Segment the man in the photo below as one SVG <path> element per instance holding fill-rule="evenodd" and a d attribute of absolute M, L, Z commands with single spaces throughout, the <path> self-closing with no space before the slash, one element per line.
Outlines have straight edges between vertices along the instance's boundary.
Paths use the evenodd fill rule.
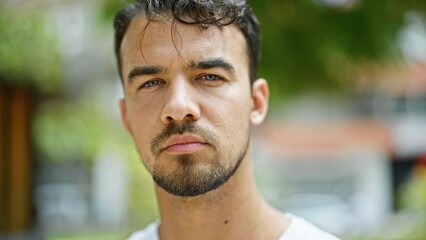
<path fill-rule="evenodd" d="M 262 123 L 267 113 L 269 92 L 267 82 L 256 77 L 259 54 L 259 33 L 257 19 L 249 6 L 242 0 L 141 0 L 133 3 L 119 12 L 115 18 L 116 41 L 116 53 L 125 96 L 120 105 L 123 122 L 133 138 L 143 163 L 153 176 L 160 213 L 160 220 L 131 236 L 131 240 L 179 239 L 192 240 L 262 239 L 299 240 L 305 239 L 326 240 L 337 239 L 301 219 L 289 214 L 282 214 L 267 204 L 258 193 L 254 181 L 250 137 L 250 128 Z"/>

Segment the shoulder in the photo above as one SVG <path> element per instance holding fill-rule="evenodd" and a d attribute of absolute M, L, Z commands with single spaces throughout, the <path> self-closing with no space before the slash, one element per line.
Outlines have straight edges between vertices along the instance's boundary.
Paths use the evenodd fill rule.
<path fill-rule="evenodd" d="M 308 222 L 305 219 L 289 214 L 286 215 L 291 219 L 291 223 L 285 232 L 280 238 L 279 240 L 313 240 L 311 239 L 320 240 L 339 240 L 338 238 L 320 229 L 312 224 Z"/>
<path fill-rule="evenodd" d="M 138 231 L 132 234 L 127 240 L 158 240 L 158 232 L 157 230 L 159 225 L 159 221 L 156 221 L 147 226 L 146 228 L 140 231 Z"/>

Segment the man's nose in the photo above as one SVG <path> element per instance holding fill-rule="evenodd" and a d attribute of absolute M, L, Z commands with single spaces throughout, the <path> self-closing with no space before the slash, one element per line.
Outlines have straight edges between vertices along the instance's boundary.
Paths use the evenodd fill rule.
<path fill-rule="evenodd" d="M 162 111 L 161 118 L 164 124 L 169 124 L 173 122 L 193 121 L 197 121 L 200 117 L 200 111 L 198 103 L 194 95 L 193 91 L 195 90 L 191 84 L 184 77 L 179 77 L 170 83 L 165 99 L 165 103 L 164 107 Z"/>

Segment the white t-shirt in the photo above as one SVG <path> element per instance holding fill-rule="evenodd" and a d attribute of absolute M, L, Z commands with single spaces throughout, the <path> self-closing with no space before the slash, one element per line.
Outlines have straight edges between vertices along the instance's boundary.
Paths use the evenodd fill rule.
<path fill-rule="evenodd" d="M 325 232 L 317 227 L 311 224 L 302 218 L 300 218 L 291 214 L 286 214 L 291 220 L 291 222 L 287 229 L 283 234 L 278 240 L 339 240 L 338 238 L 330 234 Z M 127 240 L 159 240 L 158 231 L 159 221 L 155 221 L 157 222 L 152 223 L 143 230 L 133 233 Z"/>

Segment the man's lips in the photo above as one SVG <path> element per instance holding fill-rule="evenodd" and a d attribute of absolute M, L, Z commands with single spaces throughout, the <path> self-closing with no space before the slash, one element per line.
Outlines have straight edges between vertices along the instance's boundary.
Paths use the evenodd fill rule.
<path fill-rule="evenodd" d="M 202 138 L 196 135 L 188 134 L 184 134 L 182 135 L 174 135 L 168 139 L 164 145 L 163 150 L 169 153 L 174 154 L 186 154 L 193 153 L 200 150 L 201 149 L 207 144 Z"/>

